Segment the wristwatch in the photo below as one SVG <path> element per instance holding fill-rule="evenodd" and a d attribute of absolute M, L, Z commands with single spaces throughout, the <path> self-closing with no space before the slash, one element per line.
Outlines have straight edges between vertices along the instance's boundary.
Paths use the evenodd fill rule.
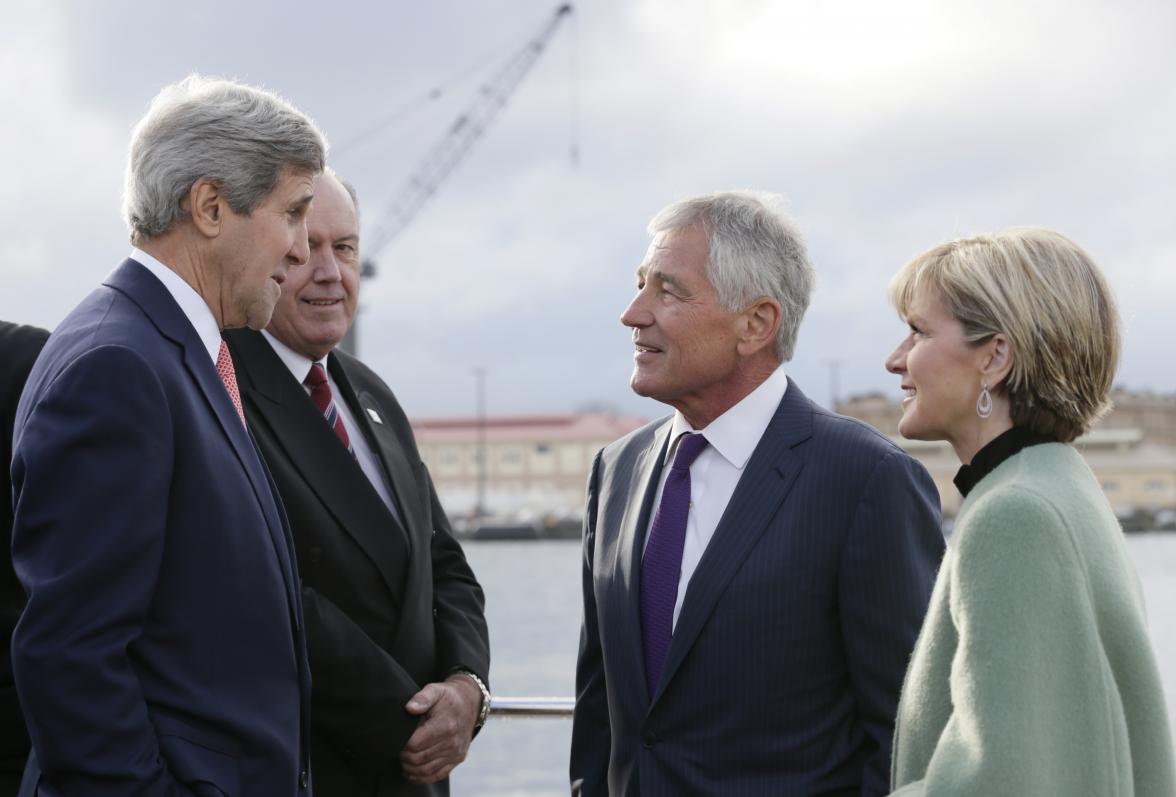
<path fill-rule="evenodd" d="M 467 676 L 475 683 L 481 694 L 481 699 L 478 716 L 474 728 L 475 733 L 482 728 L 488 716 L 490 708 L 492 696 L 485 682 L 475 673 L 467 669 L 459 668 L 455 672 Z"/>

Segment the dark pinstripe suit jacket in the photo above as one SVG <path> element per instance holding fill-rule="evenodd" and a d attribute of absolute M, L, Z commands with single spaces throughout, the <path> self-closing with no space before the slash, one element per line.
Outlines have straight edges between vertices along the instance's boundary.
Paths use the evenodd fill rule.
<path fill-rule="evenodd" d="M 937 491 L 924 468 L 874 429 L 816 406 L 790 380 L 787 392 L 747 465 L 724 514 L 688 586 L 660 683 L 652 696 L 645 685 L 639 606 L 640 557 L 669 435 L 670 419 L 654 422 L 605 448 L 597 455 L 589 482 L 584 539 L 584 618 L 577 671 L 577 694 L 570 767 L 573 794 L 687 797 L 691 795 L 879 795 L 888 792 L 891 737 L 899 690 L 921 624 L 943 549 Z"/>
<path fill-rule="evenodd" d="M 14 572 L 10 556 L 13 512 L 10 473 L 13 428 L 18 402 L 28 375 L 49 334 L 47 330 L 0 321 L 0 533 L 2 537 L 3 552 L 0 556 L 0 678 L 0 797 L 11 797 L 17 793 L 30 743 L 16 692 L 11 662 L 10 647 L 12 633 L 26 600 L 25 593 Z"/>

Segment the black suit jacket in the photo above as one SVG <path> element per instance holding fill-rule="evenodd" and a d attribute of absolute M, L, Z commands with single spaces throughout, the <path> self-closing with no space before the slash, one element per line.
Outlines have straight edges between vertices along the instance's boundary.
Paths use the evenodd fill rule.
<path fill-rule="evenodd" d="M 0 559 L 0 635 L 3 639 L 3 653 L 0 659 L 0 797 L 9 797 L 16 794 L 30 745 L 16 693 L 11 664 L 11 635 L 25 603 L 25 593 L 16 578 L 10 558 L 12 519 L 10 464 L 12 457 L 12 431 L 17 405 L 27 377 L 49 334 L 47 330 L 0 321 L 0 531 L 3 535 L 4 552 Z"/>
<path fill-rule="evenodd" d="M 442 680 L 456 668 L 467 668 L 488 680 L 489 651 L 483 594 L 451 530 L 417 450 L 409 423 L 388 385 L 359 361 L 337 350 L 328 357 L 329 370 L 360 428 L 348 433 L 364 435 L 383 466 L 404 523 L 398 525 L 357 464 L 262 334 L 248 330 L 225 333 L 233 356 L 247 417 L 277 484 L 291 521 L 302 579 L 312 675 L 312 763 L 317 797 L 447 795 L 447 783 L 416 787 L 404 780 L 397 757 L 419 721 L 403 709 L 412 695 L 429 682 Z"/>
<path fill-rule="evenodd" d="M 873 429 L 815 406 L 790 381 L 784 398 L 751 457 L 688 586 L 657 689 L 648 695 L 643 662 L 639 599 L 641 555 L 672 421 L 657 421 L 604 448 L 596 458 L 589 482 L 584 541 L 584 612 L 571 757 L 572 792 L 589 797 L 623 797 L 879 795 L 888 793 L 890 747 L 897 701 L 907 663 L 921 625 L 943 548 L 936 488 L 922 466 Z"/>

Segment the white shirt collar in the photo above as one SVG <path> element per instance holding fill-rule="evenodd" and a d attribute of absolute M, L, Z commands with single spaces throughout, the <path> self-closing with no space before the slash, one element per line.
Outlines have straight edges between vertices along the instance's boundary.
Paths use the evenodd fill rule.
<path fill-rule="evenodd" d="M 214 364 L 217 360 L 222 340 L 220 327 L 208 305 L 195 289 L 174 271 L 154 257 L 134 246 L 129 257 L 149 270 L 162 284 L 179 306 L 180 309 L 194 328 L 209 354 Z"/>
<path fill-rule="evenodd" d="M 710 446 L 734 467 L 742 470 L 761 439 L 785 394 L 788 384 L 787 376 L 783 363 L 770 376 L 739 402 L 710 423 L 703 432 Z M 671 445 L 667 455 L 667 462 L 675 454 L 676 442 L 682 433 L 695 431 L 680 412 L 675 412 L 671 430 Z"/>
<path fill-rule="evenodd" d="M 299 384 L 303 384 L 313 364 L 317 362 L 326 369 L 326 357 L 315 362 L 304 355 L 296 351 L 278 339 L 267 330 L 262 330 L 262 334 L 270 344 L 274 351 L 289 370 Z"/>

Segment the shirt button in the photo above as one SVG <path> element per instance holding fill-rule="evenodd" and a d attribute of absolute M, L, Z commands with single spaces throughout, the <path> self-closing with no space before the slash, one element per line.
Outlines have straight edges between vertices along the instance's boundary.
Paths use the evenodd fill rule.
<path fill-rule="evenodd" d="M 307 789 L 309 785 L 309 778 L 307 770 L 302 770 L 299 775 L 299 784 L 301 789 Z"/>

